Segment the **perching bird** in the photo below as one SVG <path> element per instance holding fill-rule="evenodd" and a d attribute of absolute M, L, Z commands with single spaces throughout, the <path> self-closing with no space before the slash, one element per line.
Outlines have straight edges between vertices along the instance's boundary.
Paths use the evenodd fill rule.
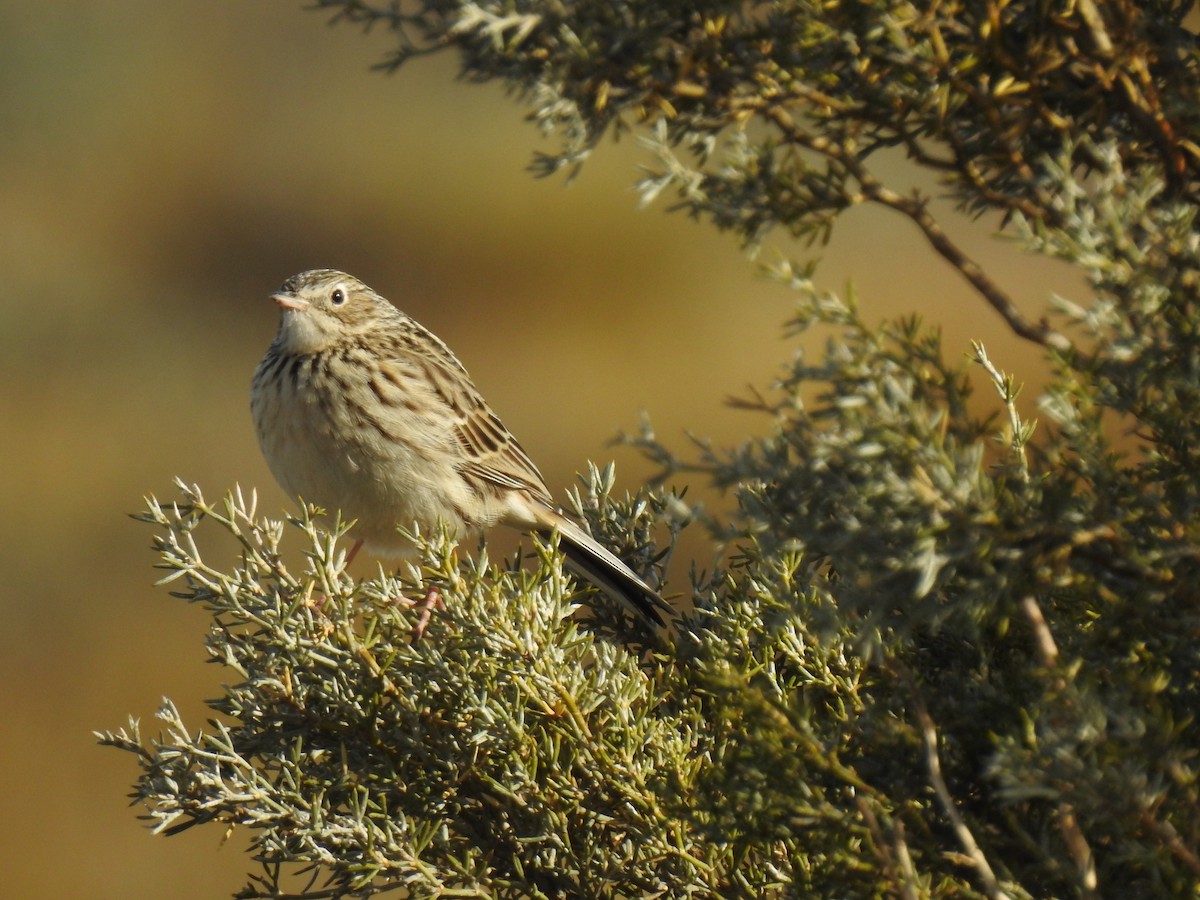
<path fill-rule="evenodd" d="M 352 557 L 362 545 L 377 556 L 401 556 L 407 545 L 397 526 L 416 523 L 429 530 L 442 520 L 462 534 L 504 524 L 545 535 L 556 529 L 570 568 L 657 626 L 673 611 L 649 585 L 555 505 L 539 471 L 477 390 L 463 366 L 441 340 L 353 276 L 329 268 L 295 274 L 271 297 L 281 309 L 280 328 L 253 376 L 251 406 L 259 442 L 272 473 L 288 493 L 354 520 Z"/>

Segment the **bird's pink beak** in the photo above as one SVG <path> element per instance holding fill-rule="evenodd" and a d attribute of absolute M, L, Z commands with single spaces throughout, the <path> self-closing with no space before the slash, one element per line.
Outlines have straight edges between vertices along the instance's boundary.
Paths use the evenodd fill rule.
<path fill-rule="evenodd" d="M 271 299 L 281 308 L 286 310 L 303 311 L 310 305 L 307 301 L 289 293 L 277 293 L 271 295 Z"/>

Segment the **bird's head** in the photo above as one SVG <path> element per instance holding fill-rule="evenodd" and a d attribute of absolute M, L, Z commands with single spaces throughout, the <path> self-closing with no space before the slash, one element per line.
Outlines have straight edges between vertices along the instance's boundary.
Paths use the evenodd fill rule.
<path fill-rule="evenodd" d="M 286 280 L 270 298 L 281 308 L 280 330 L 276 339 L 283 350 L 291 354 L 310 354 L 322 352 L 347 339 L 374 328 L 381 322 L 399 315 L 395 307 L 358 279 L 343 272 L 331 269 L 316 269 L 299 273 Z"/>

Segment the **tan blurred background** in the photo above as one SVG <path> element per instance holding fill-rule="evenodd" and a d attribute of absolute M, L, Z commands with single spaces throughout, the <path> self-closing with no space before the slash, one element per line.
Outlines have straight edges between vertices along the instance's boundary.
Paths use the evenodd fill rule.
<path fill-rule="evenodd" d="M 604 146 L 575 183 L 533 180 L 524 170 L 540 139 L 499 87 L 458 83 L 452 56 L 419 61 L 393 78 L 369 71 L 390 45 L 383 30 L 367 35 L 286 0 L 0 0 L 0 357 L 3 415 L 0 560 L 1 895 L 6 897 L 201 898 L 227 896 L 245 882 L 244 838 L 201 827 L 171 840 L 151 836 L 124 799 L 137 770 L 131 757 L 94 746 L 91 729 L 118 727 L 131 712 L 154 734 L 153 711 L 167 694 L 198 727 L 225 674 L 203 662 L 204 616 L 154 588 L 149 529 L 127 519 L 146 493 L 171 494 L 174 475 L 199 482 L 213 498 L 235 484 L 258 488 L 266 511 L 287 505 L 259 457 L 248 415 L 247 380 L 277 325 L 267 294 L 295 270 L 328 265 L 356 273 L 446 339 L 559 492 L 589 460 L 617 459 L 622 487 L 634 487 L 649 471 L 634 453 L 605 444 L 648 410 L 661 437 L 686 451 L 685 429 L 730 444 L 767 424 L 722 403 L 750 383 L 766 385 L 792 348 L 779 339 L 792 302 L 786 290 L 758 279 L 733 239 L 657 207 L 639 212 L 631 186 L 643 157 L 633 141 Z M 948 353 L 967 353 L 970 338 L 984 338 L 997 364 L 1028 376 L 1037 372 L 1036 355 L 1006 334 L 996 318 L 894 216 L 855 211 L 824 255 L 820 283 L 840 290 L 852 278 L 870 318 L 917 309 L 946 327 Z M 963 238 L 971 252 L 1000 263 L 1001 280 L 1033 310 L 1051 290 L 1074 291 L 1072 279 L 990 240 L 986 223 Z"/>

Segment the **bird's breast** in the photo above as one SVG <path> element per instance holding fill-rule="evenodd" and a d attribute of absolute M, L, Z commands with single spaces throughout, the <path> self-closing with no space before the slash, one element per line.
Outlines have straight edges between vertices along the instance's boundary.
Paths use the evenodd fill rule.
<path fill-rule="evenodd" d="M 455 471 L 455 449 L 447 429 L 439 436 L 434 412 L 423 406 L 419 392 L 406 390 L 404 380 L 393 373 L 388 378 L 351 356 L 265 358 L 254 378 L 252 412 L 261 447 L 273 475 L 289 494 L 359 522 L 356 531 L 376 552 L 387 552 L 402 543 L 395 526 L 417 524 L 429 530 L 441 520 L 460 530 L 471 524 L 469 489 Z"/>

